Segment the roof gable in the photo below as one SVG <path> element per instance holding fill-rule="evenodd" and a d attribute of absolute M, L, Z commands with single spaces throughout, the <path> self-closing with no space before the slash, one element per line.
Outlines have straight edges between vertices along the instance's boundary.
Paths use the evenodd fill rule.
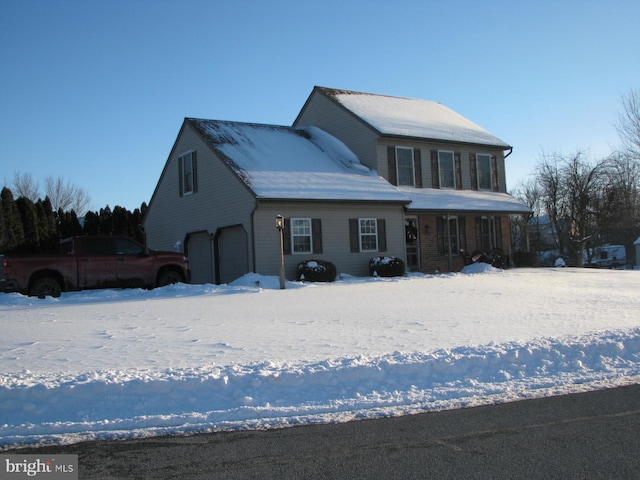
<path fill-rule="evenodd" d="M 398 97 L 319 87 L 315 87 L 314 91 L 316 90 L 327 96 L 377 131 L 381 135 L 397 136 L 499 147 L 503 149 L 510 149 L 509 145 L 474 123 L 438 102 L 410 98 Z"/>
<path fill-rule="evenodd" d="M 361 164 L 357 157 L 340 141 L 317 127 L 298 128 L 282 126 L 189 118 L 185 120 L 198 132 L 203 140 L 237 175 L 259 198 L 313 200 L 376 201 L 394 201 L 408 203 L 408 198 L 367 167 Z"/>

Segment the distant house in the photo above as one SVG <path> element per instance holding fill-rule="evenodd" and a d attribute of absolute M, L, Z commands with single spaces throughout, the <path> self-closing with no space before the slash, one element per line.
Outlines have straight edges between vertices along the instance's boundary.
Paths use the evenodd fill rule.
<path fill-rule="evenodd" d="M 251 271 L 273 275 L 278 274 L 279 265 L 280 239 L 275 222 L 277 214 L 285 217 L 284 247 L 287 278 L 295 278 L 295 268 L 299 262 L 312 259 L 325 259 L 335 264 L 338 272 L 367 275 L 369 258 L 378 255 L 404 256 L 404 207 L 410 201 L 406 194 L 379 177 L 376 172 L 362 165 L 354 154 L 341 142 L 317 127 L 290 127 L 186 118 L 183 123 L 152 197 L 143 222 L 147 243 L 152 248 L 162 249 L 183 248 L 189 257 L 193 283 L 227 283 Z"/>
<path fill-rule="evenodd" d="M 295 121 L 294 126 L 317 126 L 340 139 L 353 151 L 363 164 L 376 171 L 391 184 L 410 198 L 411 203 L 406 206 L 404 215 L 406 259 L 408 268 L 420 271 L 457 270 L 463 265 L 459 250 L 487 250 L 497 248 L 509 253 L 510 244 L 509 215 L 530 213 L 527 207 L 506 193 L 505 158 L 513 151 L 511 146 L 440 103 L 415 99 L 395 97 L 319 87 L 315 87 Z"/>
<path fill-rule="evenodd" d="M 403 259 L 410 270 L 427 272 L 457 270 L 463 266 L 459 250 L 500 248 L 508 252 L 510 243 L 509 215 L 529 213 L 529 209 L 506 193 L 504 159 L 512 147 L 439 103 L 410 99 L 315 87 L 292 127 L 185 118 L 157 184 L 142 224 L 148 246 L 158 249 L 182 249 L 189 256 L 194 283 L 226 283 L 250 271 L 274 276 L 278 273 L 280 241 L 275 222 L 277 214 L 285 217 L 284 241 L 286 278 L 294 278 L 297 264 L 310 258 L 334 262 L 338 272 L 360 276 L 368 274 L 368 261 L 375 256 L 394 256 Z"/>

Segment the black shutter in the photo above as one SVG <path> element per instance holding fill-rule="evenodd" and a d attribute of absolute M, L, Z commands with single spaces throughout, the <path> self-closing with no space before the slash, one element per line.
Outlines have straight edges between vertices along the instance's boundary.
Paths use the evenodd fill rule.
<path fill-rule="evenodd" d="M 179 196 L 182 197 L 184 193 L 183 188 L 183 157 L 179 157 L 178 160 L 179 180 L 178 178 L 179 184 Z"/>
<path fill-rule="evenodd" d="M 291 218 L 284 218 L 283 239 L 283 252 L 288 255 L 292 253 L 291 246 L 291 233 L 290 224 Z"/>
<path fill-rule="evenodd" d="M 431 150 L 431 161 L 432 183 L 432 188 L 440 188 L 439 176 L 438 159 L 438 152 L 435 150 Z"/>
<path fill-rule="evenodd" d="M 497 157 L 492 155 L 491 158 L 492 180 L 492 187 L 493 191 L 498 191 L 499 189 L 498 177 L 497 166 Z"/>
<path fill-rule="evenodd" d="M 356 253 L 360 251 L 359 232 L 358 219 L 349 219 L 349 227 L 350 249 L 351 253 Z"/>
<path fill-rule="evenodd" d="M 322 234 L 321 223 L 321 219 L 311 219 L 312 227 L 312 234 L 313 254 L 319 254 L 323 253 Z"/>
<path fill-rule="evenodd" d="M 467 250 L 466 233 L 466 218 L 464 217 L 460 217 L 459 216 L 458 221 L 459 243 L 460 241 L 459 248 L 462 249 Z M 455 252 L 453 253 L 457 253 L 459 252 Z"/>
<path fill-rule="evenodd" d="M 420 149 L 416 148 L 414 150 L 414 165 L 415 183 L 415 187 L 419 188 L 423 188 L 422 177 L 422 169 L 421 154 Z"/>
<path fill-rule="evenodd" d="M 456 177 L 456 189 L 461 190 L 462 188 L 462 180 L 461 161 L 461 157 L 460 152 L 454 152 L 455 173 Z"/>
<path fill-rule="evenodd" d="M 378 248 L 378 252 L 387 252 L 386 227 L 386 223 L 385 219 L 377 219 L 377 226 Z"/>
<path fill-rule="evenodd" d="M 471 185 L 471 189 L 473 190 L 477 190 L 478 188 L 477 173 L 476 154 L 470 152 L 469 157 L 470 167 Z"/>
<path fill-rule="evenodd" d="M 396 152 L 394 146 L 387 146 L 388 160 L 388 173 L 389 183 L 396 186 L 398 185 L 397 177 L 397 173 Z"/>
<path fill-rule="evenodd" d="M 197 162 L 197 158 L 196 151 L 191 152 L 192 164 L 192 171 L 193 193 L 195 193 L 198 191 L 198 187 Z"/>

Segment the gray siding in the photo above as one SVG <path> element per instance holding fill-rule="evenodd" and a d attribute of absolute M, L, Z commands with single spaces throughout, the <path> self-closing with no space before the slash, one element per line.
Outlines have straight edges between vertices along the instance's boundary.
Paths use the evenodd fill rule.
<path fill-rule="evenodd" d="M 322 221 L 323 254 L 293 254 L 285 255 L 285 267 L 287 279 L 295 279 L 297 263 L 312 259 L 327 260 L 335 265 L 338 273 L 346 273 L 357 276 L 368 276 L 368 263 L 371 258 L 378 255 L 396 256 L 404 260 L 405 254 L 403 205 L 385 205 L 369 203 L 332 204 L 324 203 L 301 205 L 281 202 L 268 203 L 259 203 L 254 218 L 256 237 L 256 272 L 269 275 L 277 275 L 279 268 L 279 235 L 275 225 L 275 218 L 279 213 L 285 217 L 318 218 Z M 387 247 L 386 252 L 365 252 L 351 253 L 349 235 L 349 218 L 385 218 Z"/>
<path fill-rule="evenodd" d="M 315 93 L 311 97 L 305 109 L 303 109 L 293 126 L 316 126 L 335 136 L 351 149 L 363 164 L 379 172 L 380 165 L 376 162 L 376 153 L 375 149 L 377 134 L 373 130 L 322 94 Z"/>
<path fill-rule="evenodd" d="M 460 145 L 429 142 L 416 140 L 398 139 L 392 139 L 384 138 L 379 141 L 377 147 L 377 161 L 379 165 L 384 166 L 379 172 L 381 176 L 388 180 L 388 173 L 387 146 L 399 146 L 413 148 L 419 148 L 421 153 L 422 169 L 422 184 L 424 188 L 429 188 L 433 185 L 432 181 L 431 160 L 431 150 L 443 150 L 459 152 L 461 157 L 462 189 L 467 190 L 472 189 L 471 180 L 471 173 L 469 157 L 470 153 L 476 154 L 481 153 L 489 154 L 496 157 L 497 161 L 497 168 L 499 187 L 499 192 L 506 192 L 505 160 L 503 151 L 496 149 L 492 149 L 485 147 L 478 147 L 467 145 Z"/>
<path fill-rule="evenodd" d="M 170 155 L 151 202 L 144 222 L 147 244 L 153 249 L 173 249 L 177 241 L 184 242 L 188 233 L 205 231 L 214 235 L 219 228 L 241 224 L 251 237 L 251 213 L 255 204 L 253 196 L 221 160 L 220 161 L 189 126 L 185 125 Z M 198 192 L 181 197 L 179 193 L 178 157 L 191 150 L 197 151 L 197 170 Z M 249 266 L 253 263 L 251 244 L 247 251 Z"/>

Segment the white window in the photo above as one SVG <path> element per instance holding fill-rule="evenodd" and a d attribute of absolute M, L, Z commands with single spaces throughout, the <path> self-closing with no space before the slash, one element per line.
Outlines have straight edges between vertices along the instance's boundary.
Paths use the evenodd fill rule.
<path fill-rule="evenodd" d="M 306 253 L 310 253 L 313 251 L 312 240 L 312 223 L 310 218 L 291 218 L 291 237 L 292 253 L 297 254 Z"/>
<path fill-rule="evenodd" d="M 438 151 L 438 161 L 440 184 L 440 188 L 456 188 L 455 179 L 455 170 L 454 153 L 451 151 Z"/>
<path fill-rule="evenodd" d="M 491 190 L 491 159 L 490 155 L 486 154 L 477 154 L 476 157 L 477 172 L 478 190 Z"/>
<path fill-rule="evenodd" d="M 378 251 L 378 244 L 377 240 L 378 238 L 377 219 L 373 218 L 361 218 L 359 221 L 359 228 L 360 250 L 363 251 Z"/>
<path fill-rule="evenodd" d="M 396 147 L 396 157 L 397 175 L 398 185 L 413 186 L 415 185 L 414 176 L 414 157 L 412 148 L 400 147 Z"/>
<path fill-rule="evenodd" d="M 179 157 L 179 169 L 180 173 L 179 177 L 180 185 L 180 195 L 188 195 L 195 192 L 196 178 L 195 153 L 194 150 Z"/>

